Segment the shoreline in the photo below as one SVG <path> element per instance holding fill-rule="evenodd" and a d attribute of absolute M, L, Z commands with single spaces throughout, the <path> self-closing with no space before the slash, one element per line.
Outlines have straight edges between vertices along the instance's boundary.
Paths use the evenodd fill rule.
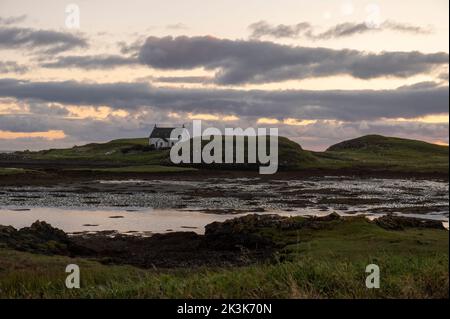
<path fill-rule="evenodd" d="M 100 180 L 129 180 L 133 179 L 154 180 L 200 180 L 208 178 L 225 178 L 229 179 L 254 178 L 267 181 L 286 180 L 293 180 L 325 177 L 365 179 L 377 178 L 392 179 L 409 179 L 449 181 L 449 175 L 442 173 L 403 172 L 389 171 L 380 171 L 353 169 L 343 169 L 331 170 L 317 169 L 290 171 L 280 171 L 272 175 L 262 175 L 255 171 L 221 170 L 211 170 L 203 169 L 195 171 L 156 173 L 103 172 L 84 170 L 67 170 L 55 168 L 43 168 L 39 166 L 40 170 L 33 170 L 33 166 L 23 166 L 18 165 L 9 167 L 31 169 L 32 171 L 23 173 L 4 175 L 0 175 L 0 186 L 22 186 L 55 185 L 61 183 L 73 183 Z M 5 166 L 5 164 L 0 162 L 0 167 Z"/>
<path fill-rule="evenodd" d="M 126 264 L 144 268 L 162 267 L 166 268 L 243 266 L 265 261 L 273 262 L 275 255 L 279 254 L 292 239 L 280 241 L 280 236 L 292 236 L 292 231 L 298 235 L 304 233 L 309 237 L 308 233 L 318 233 L 346 225 L 372 225 L 390 232 L 401 232 L 411 229 L 425 229 L 445 231 L 448 237 L 448 231 L 440 222 L 421 218 L 387 215 L 371 220 L 364 216 L 343 216 L 333 213 L 325 216 L 287 217 L 274 214 L 251 214 L 226 220 L 222 222 L 215 222 L 205 225 L 205 234 L 197 234 L 189 230 L 166 233 L 155 233 L 150 236 L 133 236 L 110 231 L 101 231 L 94 233 L 69 234 L 44 221 L 35 221 L 32 225 L 18 229 L 11 226 L 0 225 L 0 243 L 11 249 L 46 255 L 58 255 L 74 257 L 92 258 L 106 264 Z M 267 233 L 268 229 L 279 234 L 277 236 Z"/>

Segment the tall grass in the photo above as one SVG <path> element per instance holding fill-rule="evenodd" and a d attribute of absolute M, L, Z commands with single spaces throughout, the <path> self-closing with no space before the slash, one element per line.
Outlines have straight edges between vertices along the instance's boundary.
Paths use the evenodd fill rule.
<path fill-rule="evenodd" d="M 105 266 L 93 261 L 60 257 L 40 256 L 12 251 L 1 250 L 0 275 L 0 298 L 7 298 L 448 298 L 448 255 L 438 255 L 427 258 L 411 256 L 409 258 L 387 255 L 381 258 L 369 258 L 365 260 L 353 261 L 320 260 L 315 258 L 305 258 L 292 261 L 273 264 L 260 264 L 246 267 L 227 269 L 143 270 L 128 266 Z M 368 289 L 365 285 L 365 266 L 376 261 L 381 270 L 381 289 Z M 65 285 L 65 266 L 70 263 L 79 264 L 81 271 L 81 289 L 67 289 Z M 14 267 L 6 267 L 5 260 L 15 260 Z"/>

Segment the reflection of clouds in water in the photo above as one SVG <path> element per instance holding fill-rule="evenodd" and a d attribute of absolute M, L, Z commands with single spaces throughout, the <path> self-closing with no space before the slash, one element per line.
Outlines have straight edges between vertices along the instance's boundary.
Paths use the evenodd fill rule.
<path fill-rule="evenodd" d="M 0 225 L 10 225 L 18 229 L 23 227 L 27 227 L 37 220 L 45 221 L 55 227 L 63 230 L 69 233 L 89 233 L 101 231 L 115 231 L 126 234 L 147 236 L 156 233 L 163 233 L 175 231 L 192 231 L 200 234 L 204 234 L 204 226 L 216 221 L 221 222 L 233 218 L 242 216 L 249 213 L 235 214 L 207 214 L 196 211 L 154 210 L 143 209 L 138 211 L 111 210 L 94 210 L 51 208 L 33 208 L 26 212 L 23 212 L 5 209 L 0 209 Z M 274 213 L 284 216 L 323 216 L 328 215 L 332 211 L 323 211 L 312 209 L 301 212 L 294 212 L 278 211 Z M 448 230 L 448 218 L 446 219 L 441 216 L 397 214 L 401 216 L 417 217 L 441 220 L 443 220 L 443 224 Z M 347 214 L 344 212 L 340 212 L 340 216 L 354 216 L 354 214 Z M 380 216 L 370 215 L 366 217 L 372 220 Z M 121 218 L 116 218 L 116 216 L 121 216 Z"/>

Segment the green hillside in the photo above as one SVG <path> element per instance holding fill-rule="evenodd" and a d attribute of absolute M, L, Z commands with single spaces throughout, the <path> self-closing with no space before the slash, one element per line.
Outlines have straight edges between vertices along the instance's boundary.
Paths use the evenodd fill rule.
<path fill-rule="evenodd" d="M 310 151 L 304 150 L 302 148 L 299 144 L 284 137 L 280 136 L 278 139 L 278 166 L 282 169 L 298 169 L 308 167 L 318 163 L 318 159 Z M 238 136 L 233 139 L 233 148 L 234 152 L 233 154 L 234 164 L 225 164 L 225 151 L 222 155 L 222 164 L 195 164 L 191 166 L 209 168 L 234 169 L 251 169 L 259 167 L 261 165 L 257 160 L 257 163 L 248 163 L 248 153 L 247 149 L 248 141 L 248 137 Z M 244 145 L 244 164 L 236 163 L 236 151 L 238 141 Z M 270 149 L 269 138 L 266 138 L 266 155 L 271 153 Z M 211 140 L 202 140 L 201 144 L 203 149 Z M 225 150 L 225 137 L 221 136 L 222 144 L 222 149 Z M 258 152 L 258 139 L 254 142 L 256 145 L 256 152 Z M 190 139 L 191 147 L 194 139 Z"/>
<path fill-rule="evenodd" d="M 326 152 L 316 155 L 326 160 L 334 160 L 341 163 L 345 166 L 349 164 L 358 167 L 369 167 L 374 169 L 378 169 L 402 171 L 441 172 L 448 172 L 449 150 L 448 146 L 442 146 L 421 141 L 376 135 L 369 135 L 342 142 L 329 147 Z"/>
<path fill-rule="evenodd" d="M 341 142 L 331 146 L 326 151 L 345 152 L 365 152 L 381 154 L 383 153 L 388 154 L 394 154 L 394 153 L 406 155 L 412 152 L 419 154 L 427 154 L 448 156 L 449 150 L 447 146 L 438 145 L 416 140 L 406 139 L 394 137 L 387 137 L 379 135 L 367 135 L 365 136 Z"/>
<path fill-rule="evenodd" d="M 330 147 L 324 152 L 314 152 L 302 149 L 300 145 L 284 137 L 279 137 L 279 170 L 337 170 L 346 169 L 368 171 L 385 171 L 444 174 L 448 172 L 449 150 L 447 146 L 441 146 L 421 141 L 375 135 L 368 135 L 358 138 L 341 142 Z M 74 167 L 87 167 L 91 166 L 110 168 L 134 167 L 132 171 L 141 172 L 161 171 L 155 166 L 174 166 L 169 157 L 169 150 L 154 150 L 149 147 L 147 138 L 136 138 L 132 139 L 118 139 L 103 143 L 92 143 L 65 149 L 53 149 L 34 152 L 21 152 L 15 154 L 26 160 L 50 161 L 60 163 L 72 163 Z M 216 164 L 212 165 L 200 164 L 189 164 L 183 165 L 197 168 L 220 169 L 254 169 L 261 164 Z M 209 141 L 202 141 L 202 147 L 206 145 Z M 247 138 L 239 137 L 244 139 L 245 146 L 247 142 Z M 173 170 L 162 169 L 161 172 Z M 247 155 L 244 159 L 247 163 Z"/>
<path fill-rule="evenodd" d="M 92 143 L 81 146 L 75 146 L 71 148 L 63 149 L 52 149 L 35 152 L 24 153 L 25 157 L 38 160 L 72 160 L 89 161 L 108 164 L 159 164 L 168 156 L 168 151 L 152 151 L 148 145 L 148 138 L 133 138 L 131 139 L 118 139 L 103 143 Z"/>
<path fill-rule="evenodd" d="M 78 160 L 109 164 L 136 164 L 159 165 L 172 165 L 169 156 L 169 150 L 154 150 L 149 147 L 147 138 L 135 138 L 133 139 L 123 139 L 113 140 L 106 143 L 92 143 L 81 146 L 75 146 L 71 148 L 63 149 L 53 149 L 34 152 L 22 152 L 25 157 L 38 160 Z M 281 167 L 300 168 L 304 164 L 310 164 L 318 161 L 317 159 L 311 152 L 303 150 L 300 145 L 284 137 L 279 137 L 279 162 Z M 209 141 L 202 141 L 203 148 Z M 245 168 L 238 164 L 236 168 Z M 229 164 L 220 167 L 229 166 Z"/>

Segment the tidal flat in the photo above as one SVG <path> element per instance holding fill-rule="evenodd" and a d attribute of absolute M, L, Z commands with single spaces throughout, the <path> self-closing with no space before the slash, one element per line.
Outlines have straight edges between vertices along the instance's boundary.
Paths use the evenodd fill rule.
<path fill-rule="evenodd" d="M 321 216 L 334 212 L 344 216 L 361 214 L 375 218 L 389 213 L 394 214 L 440 220 L 448 225 L 449 209 L 449 199 L 448 182 L 439 180 L 374 178 L 358 179 L 343 177 L 322 177 L 297 180 L 269 180 L 258 178 L 253 178 L 157 179 L 96 180 L 73 183 L 60 183 L 49 186 L 0 186 L 0 224 L 21 227 L 29 226 L 36 220 L 46 221 L 68 232 L 87 232 L 109 230 L 132 234 L 161 233 L 191 229 L 198 233 L 202 233 L 206 224 L 252 213 L 265 214 L 278 214 L 284 216 Z"/>

